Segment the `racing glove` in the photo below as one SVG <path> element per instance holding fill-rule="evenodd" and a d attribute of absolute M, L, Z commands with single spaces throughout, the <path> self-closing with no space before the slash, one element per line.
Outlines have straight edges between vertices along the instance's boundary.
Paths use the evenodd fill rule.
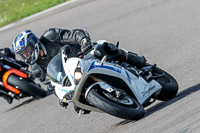
<path fill-rule="evenodd" d="M 31 65 L 31 72 L 35 79 L 36 78 L 38 78 L 42 83 L 45 79 L 45 75 L 42 69 L 38 64 L 34 63 L 35 64 Z"/>
<path fill-rule="evenodd" d="M 86 39 L 87 38 L 85 38 L 81 40 L 81 45 L 80 43 L 81 47 L 81 52 L 84 52 L 82 53 L 86 52 L 92 48 L 91 41 Z"/>

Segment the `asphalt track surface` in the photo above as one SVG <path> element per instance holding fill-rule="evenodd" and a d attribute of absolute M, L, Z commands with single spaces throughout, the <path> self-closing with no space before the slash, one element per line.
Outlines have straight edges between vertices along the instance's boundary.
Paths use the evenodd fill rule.
<path fill-rule="evenodd" d="M 198 0 L 77 0 L 77 1 L 33 18 L 23 21 L 17 22 L 14 26 L 0 32 L 0 47 L 11 46 L 12 41 L 16 34 L 26 29 L 30 29 L 38 35 L 42 34 L 45 30 L 51 27 L 66 28 L 70 29 L 79 28 L 83 28 L 89 32 L 93 41 L 104 39 L 114 43 L 120 40 L 120 47 L 137 53 L 146 57 L 149 63 L 154 63 L 174 76 L 177 80 L 179 84 L 179 91 L 177 97 L 166 102 L 162 102 L 158 101 L 146 109 L 146 114 L 144 118 L 138 121 L 129 121 L 121 119 L 102 113 L 97 113 L 93 112 L 80 118 L 74 111 L 71 104 L 67 110 L 59 106 L 58 100 L 53 94 L 45 98 L 37 100 L 30 98 L 26 98 L 19 101 L 14 101 L 13 105 L 9 105 L 2 99 L 0 99 L 0 133 L 52 133 L 56 132 L 79 133 L 161 133 L 198 133 L 200 130 L 200 86 L 199 81 L 200 73 L 199 69 L 200 64 L 199 60 L 200 56 L 200 1 Z"/>

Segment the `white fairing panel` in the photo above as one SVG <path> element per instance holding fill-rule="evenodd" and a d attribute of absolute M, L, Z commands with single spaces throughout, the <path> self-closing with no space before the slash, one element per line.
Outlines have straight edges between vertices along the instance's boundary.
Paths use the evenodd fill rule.
<path fill-rule="evenodd" d="M 55 92 L 59 99 L 62 100 L 64 95 L 70 91 L 70 90 L 74 90 L 75 87 L 73 86 L 68 87 L 64 87 L 60 84 L 54 83 L 56 82 L 51 82 L 52 85 L 55 86 Z"/>
<path fill-rule="evenodd" d="M 78 58 L 70 58 L 65 61 L 64 58 L 62 58 L 63 66 L 65 72 L 68 77 L 69 81 L 70 79 L 71 85 L 72 86 L 63 86 L 60 84 L 58 84 L 54 82 L 52 82 L 52 86 L 53 85 L 55 86 L 55 90 L 56 94 L 59 98 L 61 101 L 63 98 L 63 96 L 71 90 L 74 90 L 76 86 L 74 83 L 74 72 L 76 67 L 78 63 Z"/>
<path fill-rule="evenodd" d="M 92 62 L 88 69 L 88 72 L 93 73 L 93 72 L 102 74 L 114 76 L 120 78 L 129 86 L 131 90 L 134 94 L 139 102 L 140 103 L 142 104 L 146 100 L 154 93 L 157 91 L 159 91 L 162 87 L 159 83 L 154 80 L 153 80 L 149 83 L 146 82 L 142 77 L 138 77 L 133 74 L 127 70 L 120 66 L 112 63 L 106 63 L 102 65 L 103 64 L 99 61 L 97 60 Z"/>

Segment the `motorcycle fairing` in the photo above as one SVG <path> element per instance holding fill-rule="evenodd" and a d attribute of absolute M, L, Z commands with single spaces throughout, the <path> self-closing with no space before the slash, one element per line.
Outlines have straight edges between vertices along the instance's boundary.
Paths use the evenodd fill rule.
<path fill-rule="evenodd" d="M 114 76 L 120 78 L 124 81 L 126 82 L 126 83 L 129 87 L 133 93 L 136 97 L 139 102 L 139 103 L 143 104 L 150 96 L 161 89 L 162 87 L 157 81 L 153 80 L 149 83 L 146 82 L 142 77 L 138 77 L 133 74 L 127 70 L 122 67 L 119 67 L 119 66 L 112 63 L 110 63 L 106 62 L 106 63 L 102 65 L 101 61 L 95 60 L 91 62 L 90 63 L 89 68 L 87 72 L 83 75 L 88 75 L 93 73 L 97 73 L 102 74 Z"/>
<path fill-rule="evenodd" d="M 78 98 L 80 95 L 81 90 L 86 80 L 90 74 L 103 74 L 113 76 L 122 79 L 128 86 L 139 102 L 139 103 L 143 104 L 150 96 L 161 89 L 163 87 L 156 81 L 152 80 L 151 82 L 147 83 L 142 77 L 138 76 L 135 75 L 127 70 L 123 67 L 119 65 L 113 63 L 107 62 L 103 64 L 102 63 L 102 62 L 97 59 L 93 59 L 85 60 L 77 58 L 69 58 L 65 63 L 64 58 L 62 58 L 63 66 L 65 72 L 72 84 L 70 87 L 63 87 L 61 84 L 58 88 L 60 89 L 56 89 L 56 93 L 58 97 L 62 100 L 64 95 L 70 91 L 68 90 L 72 90 L 77 89 L 74 94 L 76 98 L 72 97 L 72 101 L 77 103 L 78 105 Z M 83 71 L 83 75 L 81 80 L 80 80 L 78 85 L 75 85 L 73 77 L 74 72 L 78 62 L 81 62 Z"/>

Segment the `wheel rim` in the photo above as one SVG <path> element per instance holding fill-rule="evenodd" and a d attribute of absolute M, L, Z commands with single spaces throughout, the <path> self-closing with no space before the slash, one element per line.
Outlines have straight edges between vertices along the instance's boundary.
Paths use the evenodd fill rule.
<path fill-rule="evenodd" d="M 111 93 L 107 92 L 108 91 L 103 91 L 103 94 L 108 98 L 111 100 L 124 105 L 133 105 L 134 104 L 133 101 L 129 96 L 125 95 L 121 97 L 117 97 Z"/>

